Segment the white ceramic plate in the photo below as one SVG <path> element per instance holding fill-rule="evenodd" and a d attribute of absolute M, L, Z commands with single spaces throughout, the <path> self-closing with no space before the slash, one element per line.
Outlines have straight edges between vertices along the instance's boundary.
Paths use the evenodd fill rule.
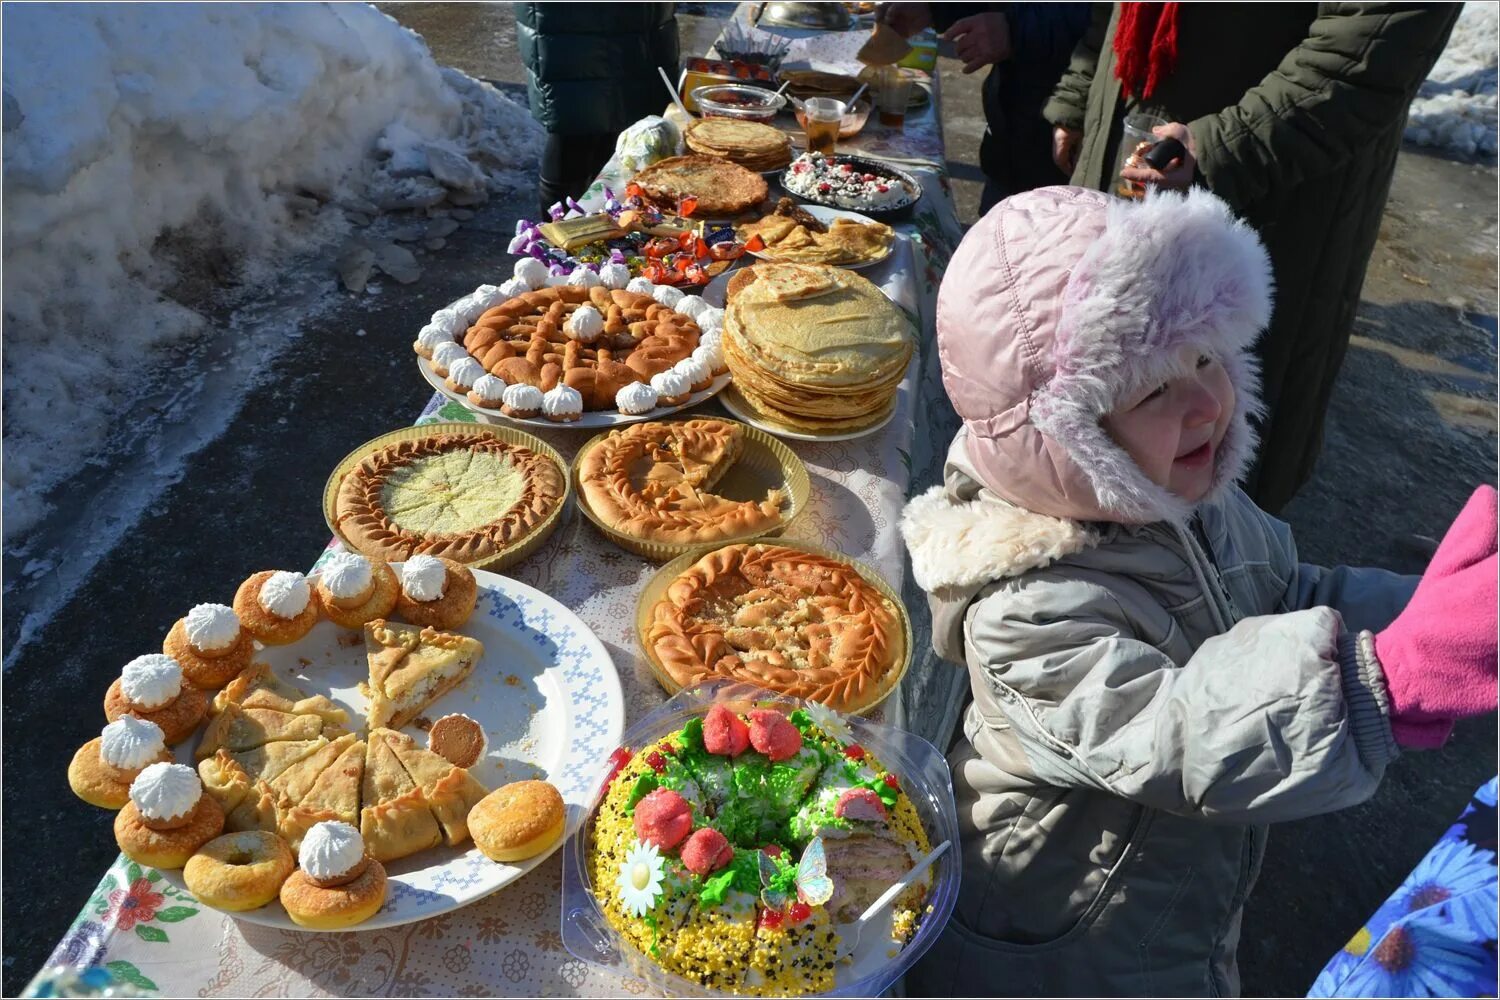
<path fill-rule="evenodd" d="M 484 571 L 474 571 L 480 590 L 475 613 L 458 631 L 484 643 L 484 654 L 468 678 L 421 713 L 428 721 L 458 711 L 481 723 L 489 739 L 487 754 L 470 772 L 488 789 L 528 778 L 544 778 L 560 790 L 568 811 L 567 833 L 574 831 L 589 808 L 592 781 L 603 759 L 619 744 L 624 724 L 624 702 L 616 669 L 604 645 L 574 613 L 549 596 L 513 579 Z M 427 919 L 466 906 L 506 886 L 541 864 L 563 841 L 539 856 L 512 865 L 489 861 L 471 844 L 430 849 L 385 865 L 390 878 L 386 904 L 373 918 L 348 930 L 369 930 Z M 350 713 L 352 730 L 362 730 L 367 701 L 357 686 L 369 677 L 363 636 L 323 620 L 301 642 L 258 650 L 257 659 L 270 663 L 276 674 L 310 694 L 325 694 Z M 278 901 L 260 909 L 231 915 L 263 926 L 306 931 L 292 922 Z M 178 747 L 179 758 L 190 764 L 194 739 Z M 426 735 L 414 724 L 403 729 L 425 747 Z M 185 888 L 180 870 L 162 873 L 178 888 Z"/>
<path fill-rule="evenodd" d="M 727 392 L 720 397 L 720 403 L 734 417 L 744 422 L 783 439 L 814 442 L 845 441 L 860 438 L 880 430 L 890 423 L 895 414 L 895 407 L 879 422 L 855 431 L 816 434 L 797 430 L 761 419 L 743 403 L 736 392 Z"/>
<path fill-rule="evenodd" d="M 732 380 L 727 373 L 716 377 L 707 389 L 691 394 L 684 403 L 674 406 L 659 406 L 643 414 L 627 415 L 616 410 L 602 411 L 584 411 L 578 420 L 570 422 L 556 422 L 541 416 L 526 419 L 509 417 L 497 409 L 485 408 L 472 403 L 465 394 L 454 392 L 446 386 L 444 378 L 436 374 L 428 359 L 416 356 L 420 371 L 428 383 L 447 398 L 460 404 L 473 413 L 483 422 L 507 424 L 535 429 L 606 429 L 648 420 L 655 420 L 699 405 L 722 391 Z"/>
<path fill-rule="evenodd" d="M 828 227 L 837 218 L 849 219 L 862 224 L 872 224 L 876 221 L 865 215 L 852 211 L 809 204 L 800 204 L 799 207 Z M 888 259 L 894 249 L 894 240 L 900 238 L 897 234 L 881 256 L 862 263 L 830 265 L 852 270 L 863 270 L 879 265 Z M 763 251 L 746 251 L 749 255 L 768 262 L 779 262 L 777 258 Z M 705 287 L 704 296 L 707 297 L 707 289 L 714 287 L 712 281 Z M 722 309 L 722 303 L 710 303 L 717 305 Z M 717 281 L 722 274 L 713 279 Z"/>

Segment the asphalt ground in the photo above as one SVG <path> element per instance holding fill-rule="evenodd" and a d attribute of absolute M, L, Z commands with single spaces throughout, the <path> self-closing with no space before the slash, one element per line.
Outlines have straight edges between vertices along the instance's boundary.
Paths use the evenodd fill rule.
<path fill-rule="evenodd" d="M 424 277 L 409 287 L 386 282 L 380 295 L 349 296 L 343 310 L 310 324 L 284 357 L 279 378 L 253 389 L 226 432 L 196 454 L 186 477 L 163 491 L 120 545 L 97 565 L 81 588 L 17 654 L 4 679 L 4 918 L 4 993 L 14 996 L 44 961 L 116 853 L 108 815 L 73 798 L 62 776 L 75 748 L 99 732 L 101 695 L 121 664 L 199 600 L 224 600 L 253 570 L 306 566 L 328 540 L 319 502 L 326 474 L 355 444 L 412 421 L 430 393 L 410 363 L 411 336 L 437 307 L 509 271 L 513 220 L 533 209 L 530 190 L 490 202 L 437 252 L 423 253 Z M 1328 419 L 1325 450 L 1314 478 L 1286 511 L 1305 561 L 1380 565 L 1418 573 L 1426 560 L 1421 537 L 1438 538 L 1476 483 L 1496 480 L 1496 170 L 1403 152 L 1355 331 Z M 1276 828 L 1246 917 L 1240 956 L 1245 994 L 1303 996 L 1319 970 L 1439 837 L 1474 789 L 1497 769 L 1494 718 L 1462 725 L 1443 751 L 1406 755 L 1392 766 L 1376 797 L 1361 807 Z M 515 91 L 523 81 L 508 5 L 404 4 L 380 6 L 425 37 L 438 60 Z M 983 124 L 976 76 L 965 78 L 947 58 L 941 61 L 946 139 L 960 217 L 972 222 L 982 182 L 976 155 Z M 703 52 L 730 4 L 685 5 L 679 19 L 683 53 Z M 4 607 L 7 643 L 27 609 L 24 593 Z M 107 490 L 109 467 L 96 472 Z"/>

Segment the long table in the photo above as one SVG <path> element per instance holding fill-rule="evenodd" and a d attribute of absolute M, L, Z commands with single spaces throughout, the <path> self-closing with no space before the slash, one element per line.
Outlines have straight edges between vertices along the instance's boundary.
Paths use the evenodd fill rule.
<path fill-rule="evenodd" d="M 159 873 L 120 856 L 102 878 L 46 965 L 76 968 L 100 967 L 142 992 L 170 995 L 622 995 L 648 992 L 643 980 L 615 975 L 574 958 L 563 947 L 560 931 L 560 852 L 516 883 L 472 905 L 428 921 L 375 931 L 325 934 L 282 931 L 236 921 L 170 886 Z M 903 596 L 914 624 L 915 658 L 903 685 L 882 708 L 884 719 L 946 746 L 967 682 L 962 671 L 932 656 L 926 599 L 910 578 L 897 523 L 907 497 L 939 481 L 943 456 L 956 424 L 939 379 L 933 332 L 935 296 L 942 273 L 961 234 L 945 169 L 937 77 L 929 104 L 909 116 L 902 132 L 883 128 L 873 116 L 863 133 L 838 148 L 895 161 L 919 177 L 924 193 L 910 220 L 895 227 L 903 239 L 887 263 L 867 274 L 912 316 L 921 329 L 921 348 L 900 387 L 895 417 L 884 429 L 857 440 L 825 443 L 788 442 L 808 466 L 813 488 L 808 508 L 786 534 L 847 553 L 873 567 Z M 542 549 L 508 573 L 572 608 L 605 643 L 619 672 L 629 725 L 666 699 L 638 647 L 633 627 L 636 598 L 657 565 L 619 550 L 575 512 Z M 415 422 L 473 421 L 471 411 L 434 393 Z M 541 433 L 569 461 L 591 432 L 559 429 Z M 625 183 L 611 162 L 584 199 L 601 199 L 604 185 Z M 716 402 L 693 412 L 723 414 Z"/>

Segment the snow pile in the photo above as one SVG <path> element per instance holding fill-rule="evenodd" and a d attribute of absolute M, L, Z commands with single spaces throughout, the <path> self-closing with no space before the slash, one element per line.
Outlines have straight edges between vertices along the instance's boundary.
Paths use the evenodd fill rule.
<path fill-rule="evenodd" d="M 382 211 L 479 204 L 491 191 L 523 185 L 539 153 L 541 133 L 526 111 L 488 86 L 435 63 L 421 39 L 369 5 L 234 4 L 5 5 L 4 12 L 4 534 L 11 540 L 46 512 L 42 496 L 102 449 L 116 423 L 140 421 L 131 404 L 171 369 L 170 351 L 202 341 L 213 331 L 198 310 L 264 290 L 299 255 L 322 251 Z"/>
<path fill-rule="evenodd" d="M 1497 144 L 1497 52 L 1500 46 L 1500 10 L 1491 2 L 1467 2 L 1446 47 L 1412 105 L 1404 138 L 1416 144 L 1437 147 L 1461 157 L 1495 160 Z"/>

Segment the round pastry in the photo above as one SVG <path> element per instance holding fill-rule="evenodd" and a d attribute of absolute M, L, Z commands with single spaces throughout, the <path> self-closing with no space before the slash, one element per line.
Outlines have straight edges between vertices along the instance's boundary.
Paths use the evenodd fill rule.
<path fill-rule="evenodd" d="M 473 767 L 486 753 L 488 742 L 483 727 L 474 720 L 463 714 L 454 713 L 442 717 L 434 722 L 428 732 L 428 748 L 457 767 L 465 769 Z"/>
<path fill-rule="evenodd" d="M 638 276 L 630 279 L 626 285 L 626 290 L 634 293 L 648 296 L 652 296 L 655 289 L 655 284 L 646 278 Z"/>
<path fill-rule="evenodd" d="M 318 572 L 316 587 L 319 600 L 328 618 L 344 628 L 358 629 L 374 619 L 388 617 L 395 607 L 400 587 L 394 572 L 386 562 L 371 560 L 357 553 L 339 552 L 330 556 Z"/>
<path fill-rule="evenodd" d="M 311 588 L 303 574 L 289 571 L 260 571 L 244 581 L 236 591 L 233 607 L 244 628 L 264 645 L 285 645 L 303 638 L 319 620 L 321 614 L 318 602 L 313 600 Z"/>
<path fill-rule="evenodd" d="M 446 558 L 418 554 L 410 557 L 402 566 L 395 610 L 400 617 L 412 624 L 451 631 L 462 625 L 471 616 L 477 601 L 477 581 L 472 571 L 462 564 Z"/>
<path fill-rule="evenodd" d="M 172 761 L 172 754 L 167 749 L 162 729 L 154 723 L 126 715 L 103 728 L 101 736 L 89 741 L 76 752 L 68 768 L 68 781 L 73 792 L 85 802 L 106 809 L 121 809 L 129 800 L 129 787 L 142 769 L 151 764 Z"/>
<path fill-rule="evenodd" d="M 583 407 L 581 394 L 570 386 L 560 383 L 542 397 L 542 413 L 546 418 L 555 422 L 573 422 L 581 417 Z"/>
<path fill-rule="evenodd" d="M 131 784 L 128 801 L 117 815 L 114 824 L 115 839 L 122 852 L 137 863 L 163 869 L 182 868 L 197 850 L 222 832 L 225 820 L 222 808 L 212 796 L 204 795 L 198 775 L 190 766 L 172 763 L 155 763 L 146 767 Z"/>
<path fill-rule="evenodd" d="M 658 403 L 658 392 L 648 385 L 638 382 L 632 382 L 621 388 L 616 396 L 616 406 L 620 413 L 627 415 L 637 415 L 647 413 L 656 408 Z"/>
<path fill-rule="evenodd" d="M 506 299 L 512 298 L 531 290 L 531 286 L 519 278 L 513 277 L 503 282 L 499 287 L 499 291 L 503 294 Z"/>
<path fill-rule="evenodd" d="M 277 899 L 283 884 L 294 869 L 296 862 L 286 841 L 275 833 L 262 830 L 249 830 L 222 835 L 206 843 L 185 864 L 183 877 L 188 889 L 202 902 L 218 910 L 234 912 L 256 909 Z"/>
<path fill-rule="evenodd" d="M 698 392 L 708 388 L 712 384 L 713 378 L 712 370 L 706 362 L 697 357 L 691 356 L 676 363 L 673 370 L 685 376 L 689 382 L 693 392 Z"/>
<path fill-rule="evenodd" d="M 603 265 L 599 271 L 600 282 L 604 287 L 612 290 L 626 288 L 631 279 L 630 271 L 627 265 L 620 263 L 609 263 Z"/>
<path fill-rule="evenodd" d="M 301 926 L 327 930 L 354 926 L 372 917 L 383 905 L 387 890 L 387 876 L 382 864 L 367 855 L 360 832 L 346 822 L 324 821 L 313 825 L 304 836 L 299 851 L 300 870 L 292 872 L 281 887 L 280 899 L 292 920 Z"/>
<path fill-rule="evenodd" d="M 470 402 L 478 406 L 490 409 L 502 407 L 505 392 L 508 387 L 504 381 L 492 375 L 487 374 L 476 379 L 474 385 L 467 395 Z"/>
<path fill-rule="evenodd" d="M 703 311 L 711 307 L 700 295 L 686 295 L 675 306 L 676 311 L 696 321 Z"/>
<path fill-rule="evenodd" d="M 216 604 L 202 604 L 196 606 L 183 618 L 174 623 L 163 644 L 163 652 L 178 662 L 187 681 L 194 686 L 206 690 L 214 690 L 223 686 L 249 664 L 254 648 L 252 635 L 242 628 L 239 618 L 231 608 Z"/>
<path fill-rule="evenodd" d="M 433 351 L 431 362 L 434 372 L 441 376 L 448 377 L 451 367 L 469 356 L 464 346 L 450 339 L 446 342 L 439 344 Z"/>
<path fill-rule="evenodd" d="M 603 284 L 598 274 L 586 266 L 581 266 L 572 271 L 568 276 L 566 284 L 573 287 L 588 288 L 599 286 Z"/>
<path fill-rule="evenodd" d="M 711 375 L 716 376 L 729 370 L 724 355 L 721 343 L 717 342 L 711 343 L 701 343 L 690 356 L 693 360 L 700 361 L 708 367 Z"/>
<path fill-rule="evenodd" d="M 667 406 L 679 405 L 685 402 L 691 393 L 693 387 L 685 374 L 673 368 L 659 373 L 651 378 L 651 386 L 658 394 L 660 405 Z"/>
<path fill-rule="evenodd" d="M 204 691 L 190 684 L 183 684 L 183 670 L 175 659 L 163 654 L 148 654 L 133 660 L 122 669 L 122 675 L 111 684 L 104 700 L 105 716 L 111 723 L 127 715 L 153 723 L 162 731 L 165 741 L 170 745 L 181 743 L 193 734 L 208 712 L 209 700 Z"/>
<path fill-rule="evenodd" d="M 440 326 L 429 324 L 421 329 L 413 346 L 414 351 L 419 355 L 430 360 L 433 356 L 433 352 L 443 344 L 453 342 L 453 336 Z"/>
<path fill-rule="evenodd" d="M 468 827 L 476 845 L 490 859 L 499 862 L 512 862 L 532 857 L 546 850 L 563 835 L 566 817 L 564 803 L 558 790 L 548 782 L 537 780 L 512 782 L 491 792 L 476 804 L 468 815 Z"/>
<path fill-rule="evenodd" d="M 501 413 L 519 419 L 527 419 L 535 417 L 540 413 L 543 402 L 543 393 L 538 387 L 523 383 L 508 386 L 504 392 Z"/>
<path fill-rule="evenodd" d="M 445 385 L 452 391 L 465 394 L 469 392 L 477 381 L 486 374 L 484 367 L 472 357 L 466 357 L 456 361 L 450 366 Z"/>
<path fill-rule="evenodd" d="M 585 345 L 594 343 L 604 332 L 605 322 L 603 316 L 594 305 L 585 304 L 579 306 L 564 324 L 564 332 L 567 337 Z"/>

